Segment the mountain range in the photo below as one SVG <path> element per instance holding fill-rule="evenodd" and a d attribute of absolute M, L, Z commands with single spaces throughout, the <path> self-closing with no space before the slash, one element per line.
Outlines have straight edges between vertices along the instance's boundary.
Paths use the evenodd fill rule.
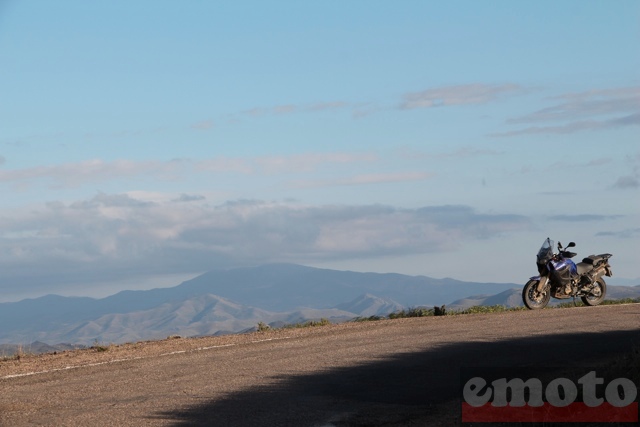
<path fill-rule="evenodd" d="M 93 343 L 117 343 L 164 338 L 171 335 L 196 336 L 232 333 L 250 330 L 260 322 L 276 327 L 284 325 L 325 318 L 333 322 L 345 321 L 353 318 L 387 314 L 408 307 L 450 304 L 454 308 L 465 308 L 472 305 L 521 305 L 521 286 L 508 283 L 479 283 L 396 274 L 363 273 L 315 268 L 292 264 L 271 264 L 258 267 L 211 271 L 174 287 L 137 291 L 124 291 L 102 299 L 51 295 L 0 305 L 0 344 L 22 344 L 36 341 L 40 343 L 70 343 L 74 345 L 89 345 Z M 609 295 L 626 292 L 625 296 L 640 296 L 640 287 L 631 288 L 610 286 Z"/>

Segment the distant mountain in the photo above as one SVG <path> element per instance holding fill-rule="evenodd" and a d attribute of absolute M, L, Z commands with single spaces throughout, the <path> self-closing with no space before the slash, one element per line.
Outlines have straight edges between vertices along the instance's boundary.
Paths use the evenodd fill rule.
<path fill-rule="evenodd" d="M 463 310 L 473 306 L 485 306 L 502 305 L 508 307 L 515 307 L 522 306 L 522 288 L 512 288 L 494 295 L 481 295 L 471 296 L 455 301 L 446 306 L 451 310 Z"/>
<path fill-rule="evenodd" d="M 50 345 L 39 341 L 35 341 L 28 344 L 0 344 L 0 357 L 7 357 L 19 354 L 35 354 L 59 352 L 83 348 L 85 347 L 81 345 L 75 345 L 63 343 L 54 345 Z"/>
<path fill-rule="evenodd" d="M 500 293 L 514 284 L 474 283 L 454 280 L 395 274 L 361 273 L 314 268 L 290 264 L 272 264 L 259 267 L 211 271 L 175 287 L 138 291 L 126 291 L 101 299 L 56 296 L 52 295 L 0 305 L 0 343 L 23 343 L 35 341 L 91 344 L 95 341 L 108 342 L 120 342 L 164 337 L 175 334 L 188 336 L 235 332 L 251 327 L 259 321 L 277 324 L 284 322 L 294 323 L 324 317 L 338 320 L 387 312 L 404 306 L 441 305 L 468 295 Z"/>
<path fill-rule="evenodd" d="M 606 299 L 640 298 L 640 285 L 634 286 L 614 286 L 608 285 Z"/>
<path fill-rule="evenodd" d="M 152 309 L 127 313 L 118 313 L 105 315 L 90 321 L 86 321 L 69 328 L 46 334 L 46 339 L 53 341 L 69 341 L 88 343 L 95 341 L 109 343 L 132 342 L 151 339 L 163 339 L 170 335 L 191 336 L 203 336 L 237 332 L 253 327 L 259 322 L 270 324 L 278 322 L 284 324 L 325 317 L 331 320 L 344 320 L 354 317 L 354 314 L 331 309 L 325 310 L 312 309 L 281 313 L 269 312 L 258 308 L 241 305 L 212 294 L 207 294 L 181 301 L 166 303 Z"/>
<path fill-rule="evenodd" d="M 404 306 L 388 298 L 380 298 L 370 294 L 364 294 L 347 303 L 339 304 L 336 308 L 349 312 L 356 313 L 359 317 L 382 316 L 404 309 Z"/>
<path fill-rule="evenodd" d="M 625 278 L 621 278 L 614 276 L 615 277 L 606 278 L 606 281 L 608 285 L 622 286 L 628 286 L 632 287 L 636 286 L 640 286 L 640 278 L 630 279 Z"/>
<path fill-rule="evenodd" d="M 177 327 L 187 329 L 180 322 L 181 316 L 178 312 L 185 312 L 187 301 L 207 295 L 219 297 L 228 303 L 272 313 L 291 313 L 303 309 L 336 309 L 353 313 L 358 317 L 362 313 L 381 310 L 385 304 L 405 306 L 442 304 L 472 294 L 501 292 L 514 284 L 478 283 L 462 282 L 451 279 L 434 279 L 422 276 L 407 276 L 400 274 L 361 273 L 314 268 L 291 264 L 271 264 L 258 267 L 211 271 L 174 287 L 137 291 L 125 291 L 100 299 L 48 295 L 40 298 L 0 304 L 0 343 L 25 343 L 37 340 L 54 343 L 52 336 L 64 341 L 86 343 L 100 338 L 119 336 L 122 340 L 141 336 L 142 324 L 158 336 L 167 334 Z M 228 321 L 210 319 L 214 325 L 207 330 L 201 325 L 190 328 L 193 334 L 233 332 L 241 325 Z M 337 307 L 360 297 L 364 294 L 372 294 L 385 303 L 369 301 L 371 307 L 381 304 L 377 309 L 366 310 L 365 304 L 361 307 Z M 167 321 L 162 329 L 154 320 L 163 309 L 166 317 L 174 316 L 173 321 Z M 150 332 L 145 332 L 147 338 Z"/>
<path fill-rule="evenodd" d="M 239 305 L 214 295 L 208 294 L 179 301 L 168 302 L 151 309 L 126 313 L 112 313 L 79 323 L 70 328 L 47 334 L 47 340 L 60 341 L 89 342 L 96 340 L 103 342 L 127 342 L 148 339 L 158 339 L 173 335 L 195 336 L 202 335 L 213 335 L 222 331 L 235 331 L 252 326 L 257 319 L 263 319 L 267 322 L 272 318 L 273 314 L 256 308 Z"/>
<path fill-rule="evenodd" d="M 258 307 L 273 311 L 284 311 L 296 307 L 330 308 L 355 299 L 366 293 L 393 300 L 403 306 L 418 305 L 440 305 L 471 294 L 487 293 L 491 295 L 519 285 L 509 284 L 464 282 L 451 279 L 435 279 L 423 276 L 410 276 L 392 273 L 384 274 L 329 270 L 290 264 L 271 264 L 252 268 L 212 271 L 190 280 L 171 290 L 155 290 L 185 295 L 196 295 L 204 293 L 212 293 L 242 304 Z"/>

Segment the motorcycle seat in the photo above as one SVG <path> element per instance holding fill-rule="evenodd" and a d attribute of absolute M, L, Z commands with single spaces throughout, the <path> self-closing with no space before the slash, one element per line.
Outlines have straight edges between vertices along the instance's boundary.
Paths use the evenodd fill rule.
<path fill-rule="evenodd" d="M 608 254 L 601 254 L 599 255 L 590 255 L 582 260 L 583 263 L 591 264 L 592 265 L 596 265 L 602 261 L 606 260 L 612 255 Z"/>
<path fill-rule="evenodd" d="M 590 263 L 585 262 L 581 262 L 576 264 L 576 267 L 578 275 L 582 275 L 587 272 L 593 269 L 593 265 Z"/>

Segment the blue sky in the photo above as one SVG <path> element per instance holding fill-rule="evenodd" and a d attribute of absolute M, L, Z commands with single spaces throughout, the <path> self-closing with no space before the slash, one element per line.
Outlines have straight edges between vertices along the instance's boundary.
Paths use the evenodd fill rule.
<path fill-rule="evenodd" d="M 217 2 L 121 1 L 101 2 L 0 0 L 0 270 L 0 302 L 51 293 L 102 296 L 122 289 L 167 286 L 207 270 L 279 262 L 361 271 L 393 272 L 480 281 L 524 283 L 535 272 L 534 255 L 544 238 L 576 242 L 579 254 L 610 252 L 616 277 L 637 278 L 640 231 L 640 78 L 640 4 L 636 1 L 483 1 Z"/>

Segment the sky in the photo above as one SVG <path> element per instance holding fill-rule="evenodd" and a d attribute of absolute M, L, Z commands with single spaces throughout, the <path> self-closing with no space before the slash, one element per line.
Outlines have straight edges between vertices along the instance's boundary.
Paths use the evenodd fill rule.
<path fill-rule="evenodd" d="M 397 273 L 482 282 L 523 283 L 536 274 L 535 254 L 546 237 L 565 243 L 575 241 L 579 258 L 593 253 L 611 253 L 614 278 L 639 278 L 640 218 L 640 11 L 639 1 L 379 1 L 144 1 L 0 0 L 0 303 L 48 294 L 106 296 L 121 290 L 171 286 L 209 270 L 285 262 L 343 270 Z"/>

